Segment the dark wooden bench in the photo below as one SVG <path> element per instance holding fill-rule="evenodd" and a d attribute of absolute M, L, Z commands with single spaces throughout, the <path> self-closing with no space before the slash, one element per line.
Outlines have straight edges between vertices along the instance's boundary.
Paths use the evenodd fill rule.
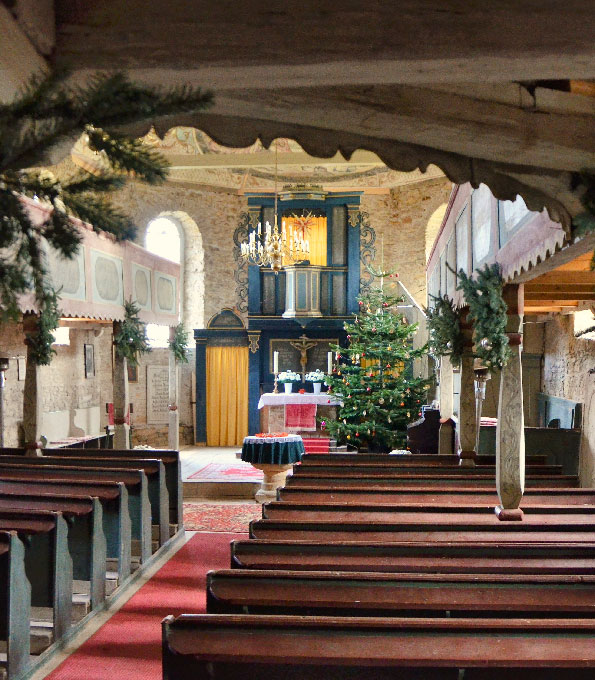
<path fill-rule="evenodd" d="M 349 572 L 313 572 L 231 569 L 212 571 L 207 574 L 207 612 L 214 613 L 373 616 L 443 616 L 460 617 L 479 616 L 553 618 L 559 616 L 595 618 L 595 576 L 554 576 L 446 575 L 384 574 Z"/>
<path fill-rule="evenodd" d="M 81 482 L 94 483 L 98 481 L 122 482 L 128 491 L 129 511 L 131 526 L 132 539 L 137 541 L 141 564 L 151 557 L 151 510 L 149 500 L 147 479 L 146 475 L 142 470 L 105 468 L 90 468 L 80 469 L 70 466 L 47 465 L 42 468 L 38 465 L 31 465 L 24 460 L 18 464 L 4 462 L 0 460 L 0 481 L 21 480 L 25 478 L 43 482 L 57 482 L 74 483 Z"/>
<path fill-rule="evenodd" d="M 443 488 L 449 486 L 466 486 L 470 488 L 491 485 L 495 486 L 495 475 L 477 474 L 472 475 L 462 474 L 443 476 L 437 472 L 434 474 L 393 474 L 385 476 L 375 476 L 371 475 L 351 478 L 339 476 L 331 477 L 324 477 L 300 475 L 292 475 L 287 477 L 285 486 L 295 486 L 332 489 L 337 488 L 350 488 L 365 487 L 395 489 L 401 486 L 422 486 L 438 488 Z M 578 488 L 578 478 L 574 476 L 555 475 L 551 476 L 541 476 L 525 477 L 525 488 L 546 487 Z"/>
<path fill-rule="evenodd" d="M 67 523 L 61 513 L 37 510 L 0 510 L 0 531 L 16 531 L 23 542 L 25 550 L 25 569 L 27 578 L 31 585 L 31 607 L 51 608 L 53 612 L 53 634 L 55 640 L 61 638 L 71 625 L 73 573 L 72 560 L 69 549 Z"/>
<path fill-rule="evenodd" d="M 459 487 L 449 487 L 445 489 L 420 486 L 416 487 L 404 486 L 396 488 L 375 488 L 368 486 L 326 489 L 307 487 L 294 483 L 278 490 L 277 497 L 280 501 L 302 502 L 307 503 L 370 504 L 389 505 L 407 503 L 454 505 L 472 505 L 484 503 L 493 507 L 499 503 L 494 484 L 471 488 Z M 595 489 L 583 488 L 553 488 L 526 488 L 522 500 L 522 508 L 532 505 L 562 505 L 595 506 Z"/>
<path fill-rule="evenodd" d="M 131 528 L 127 487 L 121 482 L 100 481 L 94 482 L 63 482 L 57 479 L 50 482 L 34 480 L 26 475 L 9 481 L 3 480 L 0 472 L 0 494 L 6 495 L 60 498 L 83 497 L 90 496 L 98 499 L 102 505 L 103 529 L 106 541 L 106 555 L 108 559 L 117 561 L 118 582 L 121 584 L 131 574 Z"/>
<path fill-rule="evenodd" d="M 25 672 L 29 665 L 30 645 L 30 624 L 31 586 L 25 572 L 25 549 L 23 543 L 18 537 L 16 531 L 0 531 L 0 640 L 3 644 L 5 662 L 0 667 L 4 666 L 6 675 L 8 680 L 14 680 Z"/>
<path fill-rule="evenodd" d="M 158 526 L 158 535 L 159 545 L 163 545 L 170 539 L 169 522 L 169 501 L 165 478 L 165 469 L 163 464 L 160 460 L 143 458 L 143 459 L 125 458 L 103 459 L 99 457 L 71 457 L 51 456 L 29 457 L 5 455 L 0 455 L 0 465 L 7 463 L 14 463 L 19 464 L 26 460 L 28 465 L 35 465 L 39 466 L 56 465 L 81 469 L 88 468 L 98 469 L 102 467 L 114 469 L 133 470 L 141 470 L 146 474 L 151 512 L 152 523 Z"/>
<path fill-rule="evenodd" d="M 549 543 L 556 544 L 595 543 L 595 515 L 527 515 L 522 522 L 502 522 L 494 515 L 465 514 L 444 516 L 430 512 L 402 514 L 393 521 L 361 519 L 348 520 L 298 520 L 288 521 L 268 519 L 252 520 L 249 526 L 250 537 L 265 540 L 283 540 L 340 542 L 344 541 L 363 542 L 425 542 L 429 543 L 476 542 L 486 543 L 493 542 Z"/>
<path fill-rule="evenodd" d="M 483 680 L 498 678 L 577 680 L 592 679 L 595 662 L 595 619 L 546 620 L 540 619 L 440 619 L 355 617 L 351 618 L 232 615 L 187 615 L 169 616 L 162 623 L 163 680 L 228 680 L 232 678 L 280 680 L 395 680 L 459 679 L 459 670 L 468 669 L 464 676 Z"/>
<path fill-rule="evenodd" d="M 378 478 L 391 477 L 396 474 L 400 476 L 430 474 L 434 475 L 467 477 L 480 475 L 488 475 L 495 479 L 496 470 L 494 466 L 486 466 L 462 467 L 457 464 L 434 466 L 427 466 L 422 463 L 396 466 L 369 464 L 349 465 L 351 464 L 335 465 L 303 465 L 299 463 L 293 466 L 293 476 L 298 477 L 339 477 L 348 478 L 371 477 Z M 525 473 L 530 477 L 562 475 L 562 465 L 540 465 L 538 466 L 526 466 Z"/>
<path fill-rule="evenodd" d="M 90 608 L 97 608 L 106 598 L 106 541 L 103 527 L 102 506 L 97 498 L 87 497 L 59 497 L 5 494 L 0 493 L 0 511 L 25 510 L 41 510 L 62 513 L 68 524 L 68 547 L 73 565 L 73 580 L 89 582 Z"/>
<path fill-rule="evenodd" d="M 321 454 L 305 453 L 300 462 L 305 466 L 317 466 L 336 465 L 355 466 L 364 465 L 395 466 L 422 465 L 426 468 L 455 465 L 459 465 L 459 458 L 455 455 L 414 454 L 400 455 L 375 454 L 371 453 L 337 453 Z M 527 466 L 543 465 L 547 464 L 547 456 L 543 454 L 536 455 L 526 455 L 525 461 Z M 495 456 L 481 455 L 476 457 L 476 464 L 481 465 L 495 465 Z"/>
<path fill-rule="evenodd" d="M 397 543 L 361 542 L 339 542 L 331 543 L 318 541 L 262 540 L 251 539 L 231 542 L 231 567 L 249 569 L 276 569 L 308 571 L 348 571 L 422 573 L 443 573 L 558 574 L 595 574 L 595 544 L 566 544 L 512 543 L 504 541 L 500 543 L 442 543 L 434 544 L 409 542 Z"/>
<path fill-rule="evenodd" d="M 416 513 L 434 513 L 443 521 L 449 521 L 452 516 L 455 520 L 459 514 L 494 517 L 494 504 L 479 500 L 474 504 L 447 504 L 443 501 L 430 504 L 413 502 L 392 504 L 321 502 L 310 503 L 299 501 L 270 502 L 262 505 L 262 519 L 289 521 L 301 520 L 346 521 L 363 520 L 373 522 L 393 522 L 405 517 L 409 517 Z M 523 506 L 525 515 L 570 515 L 587 514 L 595 517 L 595 506 L 569 505 L 529 505 Z"/>
<path fill-rule="evenodd" d="M 170 514 L 169 518 L 170 524 L 178 526 L 178 530 L 183 528 L 183 499 L 180 456 L 179 451 L 173 450 L 121 449 L 123 450 L 109 449 L 94 450 L 75 448 L 66 449 L 43 449 L 43 455 L 70 456 L 84 456 L 105 459 L 157 459 L 163 462 L 165 470 L 165 479 L 168 492 Z"/>

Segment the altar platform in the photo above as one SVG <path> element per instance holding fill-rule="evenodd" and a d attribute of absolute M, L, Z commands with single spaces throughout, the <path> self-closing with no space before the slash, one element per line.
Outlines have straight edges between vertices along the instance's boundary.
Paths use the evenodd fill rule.
<path fill-rule="evenodd" d="M 289 393 L 282 392 L 280 393 L 266 393 L 261 395 L 258 405 L 260 412 L 260 428 L 262 432 L 279 432 L 283 431 L 300 435 L 304 438 L 325 437 L 326 433 L 321 421 L 336 419 L 336 408 L 341 402 L 333 395 L 323 392 L 318 394 L 293 392 Z M 303 413 L 299 413 L 299 407 L 303 407 Z"/>

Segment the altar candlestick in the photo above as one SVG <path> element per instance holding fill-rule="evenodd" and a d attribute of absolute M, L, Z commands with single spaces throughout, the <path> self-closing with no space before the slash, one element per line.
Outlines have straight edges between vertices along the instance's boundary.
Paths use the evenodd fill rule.
<path fill-rule="evenodd" d="M 278 372 L 278 361 L 279 353 L 280 352 L 276 351 L 273 354 L 273 371 L 276 375 Z"/>
<path fill-rule="evenodd" d="M 330 350 L 327 354 L 328 366 L 328 371 L 327 371 L 329 375 L 332 374 L 332 353 Z"/>

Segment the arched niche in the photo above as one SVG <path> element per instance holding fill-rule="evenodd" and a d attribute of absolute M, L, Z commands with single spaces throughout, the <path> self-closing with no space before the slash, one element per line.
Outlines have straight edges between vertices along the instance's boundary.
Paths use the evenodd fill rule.
<path fill-rule="evenodd" d="M 165 218 L 176 226 L 180 238 L 181 290 L 181 318 L 186 328 L 204 328 L 204 319 L 205 275 L 203 239 L 197 224 L 185 211 L 163 211 L 150 220 L 145 231 L 145 239 L 150 225 L 157 220 Z"/>
<path fill-rule="evenodd" d="M 425 236 L 425 249 L 426 261 L 428 260 L 435 240 L 440 230 L 448 204 L 444 202 L 435 209 L 431 214 L 427 222 Z"/>

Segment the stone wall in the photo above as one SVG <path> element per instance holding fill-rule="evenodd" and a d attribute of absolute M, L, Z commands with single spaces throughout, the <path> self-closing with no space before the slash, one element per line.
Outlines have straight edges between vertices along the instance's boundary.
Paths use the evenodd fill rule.
<path fill-rule="evenodd" d="M 55 345 L 56 354 L 48 367 L 41 367 L 42 380 L 45 390 L 43 398 L 43 411 L 51 417 L 58 417 L 58 412 L 67 412 L 71 415 L 69 429 L 63 436 L 77 436 L 83 433 L 74 421 L 76 409 L 99 408 L 101 427 L 106 425 L 105 402 L 112 402 L 112 361 L 111 356 L 112 338 L 111 325 L 102 329 L 92 330 L 70 329 L 70 345 Z M 0 354 L 9 358 L 9 368 L 6 374 L 4 424 L 5 446 L 18 446 L 21 442 L 21 427 L 23 415 L 23 396 L 25 381 L 19 379 L 18 358 L 24 359 L 26 355 L 22 325 L 15 323 L 0 325 Z M 84 344 L 94 345 L 95 376 L 85 377 Z M 86 434 L 99 434 L 95 432 Z"/>
<path fill-rule="evenodd" d="M 424 307 L 426 303 L 426 229 L 431 216 L 438 207 L 448 201 L 452 185 L 448 179 L 442 178 L 392 189 L 390 195 L 376 195 L 370 194 L 362 196 L 361 210 L 369 213 L 370 225 L 376 230 L 376 266 L 380 266 L 383 256 L 385 269 L 397 269 L 400 279 L 416 301 Z"/>
<path fill-rule="evenodd" d="M 169 356 L 169 349 L 154 349 L 149 354 L 143 355 L 140 359 L 137 372 L 138 381 L 129 383 L 130 398 L 134 411 L 132 415 L 133 445 L 142 444 L 158 447 L 168 447 L 168 429 L 166 424 L 162 425 L 148 423 L 147 416 L 147 367 L 152 366 L 168 366 Z M 193 378 L 195 363 L 195 352 L 192 348 L 188 353 L 189 362 L 185 364 L 179 364 L 179 394 L 178 403 L 180 422 L 180 445 L 194 444 L 194 387 Z M 190 347 L 194 344 L 191 340 Z"/>
<path fill-rule="evenodd" d="M 573 314 L 559 315 L 545 325 L 543 385 L 542 392 L 583 403 L 583 433 L 581 445 L 580 475 L 582 486 L 595 486 L 595 375 L 588 372 L 595 367 L 595 341 L 574 337 Z"/>

